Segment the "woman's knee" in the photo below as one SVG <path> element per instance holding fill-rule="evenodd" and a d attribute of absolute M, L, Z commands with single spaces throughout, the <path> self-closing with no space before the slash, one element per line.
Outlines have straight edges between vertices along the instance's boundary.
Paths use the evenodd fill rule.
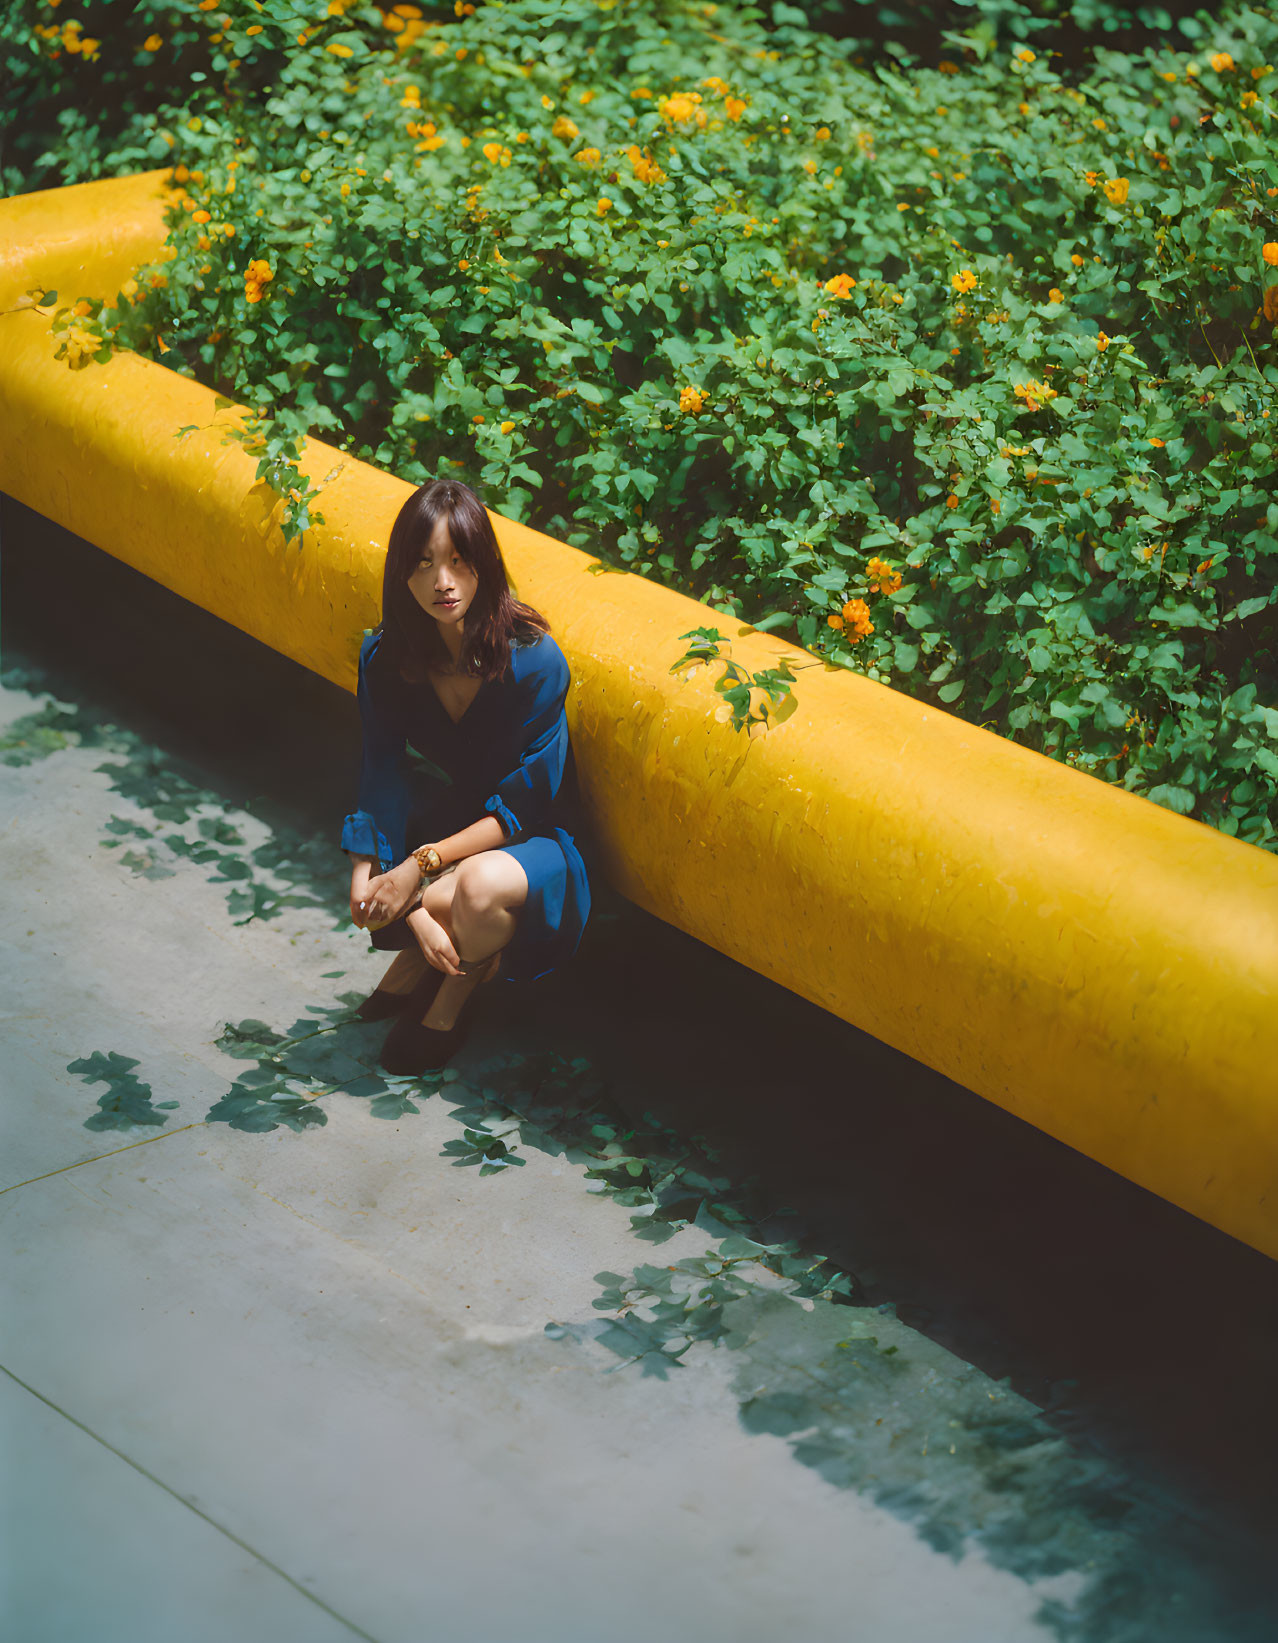
<path fill-rule="evenodd" d="M 528 890 L 527 878 L 517 860 L 506 852 L 494 850 L 481 852 L 461 861 L 452 877 L 457 881 L 454 896 L 458 912 L 463 916 L 481 915 L 496 909 L 516 910 L 526 901 Z"/>

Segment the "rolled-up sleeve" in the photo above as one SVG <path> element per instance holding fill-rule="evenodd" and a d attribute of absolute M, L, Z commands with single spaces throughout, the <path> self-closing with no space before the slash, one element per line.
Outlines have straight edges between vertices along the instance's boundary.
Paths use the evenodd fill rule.
<path fill-rule="evenodd" d="M 376 648 L 377 636 L 370 636 L 361 647 L 357 691 L 362 729 L 362 754 L 357 809 L 345 818 L 341 836 L 341 849 L 374 858 L 384 872 L 394 865 L 399 856 L 393 853 L 386 833 L 394 833 L 397 822 L 402 833 L 405 802 L 403 767 L 406 740 L 402 718 L 376 699 L 368 680 L 368 662 Z"/>
<path fill-rule="evenodd" d="M 545 663 L 527 675 L 520 734 L 526 739 L 517 765 L 497 783 L 495 792 L 485 801 L 485 812 L 496 815 L 508 837 L 534 832 L 550 823 L 552 805 L 560 789 L 570 745 L 565 706 L 571 671 L 557 647 L 550 649 Z"/>

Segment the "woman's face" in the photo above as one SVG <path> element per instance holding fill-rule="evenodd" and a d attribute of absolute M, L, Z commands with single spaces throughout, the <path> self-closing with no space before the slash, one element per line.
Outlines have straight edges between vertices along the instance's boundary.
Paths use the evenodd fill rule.
<path fill-rule="evenodd" d="M 436 521 L 430 541 L 423 550 L 418 565 L 408 579 L 408 587 L 419 605 L 443 626 L 460 628 L 477 589 L 478 581 L 476 573 L 453 548 L 446 517 L 442 516 Z"/>

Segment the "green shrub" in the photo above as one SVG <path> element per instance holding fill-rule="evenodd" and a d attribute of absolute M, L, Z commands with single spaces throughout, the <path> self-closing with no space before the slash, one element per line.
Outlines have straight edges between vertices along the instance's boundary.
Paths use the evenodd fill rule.
<path fill-rule="evenodd" d="M 145 116 L 108 162 L 126 170 L 163 143 L 186 186 L 171 214 L 173 255 L 122 309 L 91 313 L 86 324 L 259 408 L 257 448 L 281 485 L 292 443 L 311 430 L 413 482 L 451 472 L 482 488 L 494 507 L 895 687 L 1257 845 L 1278 849 L 1278 507 L 1273 496 L 1278 258 L 1278 170 L 1273 157 L 1278 22 L 1272 10 L 1231 1 L 1216 19 L 1197 13 L 1199 56 L 1154 43 L 1131 55 L 1096 48 L 1071 84 L 1045 48 L 999 44 L 987 20 L 945 37 L 938 67 L 858 66 L 859 43 L 807 31 L 782 7 L 772 33 L 757 9 L 677 0 L 527 0 L 417 18 L 396 34 L 373 6 L 321 19 L 298 45 L 297 12 L 280 0 L 228 0 L 198 102 Z M 299 529 L 314 494 L 297 487 L 286 524 Z"/>

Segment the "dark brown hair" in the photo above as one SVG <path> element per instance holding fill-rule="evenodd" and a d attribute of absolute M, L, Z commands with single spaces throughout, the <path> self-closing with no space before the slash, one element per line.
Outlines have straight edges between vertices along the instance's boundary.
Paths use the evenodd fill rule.
<path fill-rule="evenodd" d="M 476 491 L 460 481 L 446 478 L 430 481 L 418 488 L 399 511 L 392 529 L 384 569 L 381 635 L 387 665 L 408 683 L 424 683 L 429 667 L 451 668 L 451 657 L 435 619 L 415 600 L 407 584 L 427 548 L 438 519 L 446 516 L 453 547 L 477 575 L 476 592 L 464 619 L 463 642 L 458 664 L 461 673 L 488 679 L 499 679 L 508 669 L 512 638 L 528 639 L 550 630 L 547 619 L 512 596 L 505 566 L 488 513 Z"/>

